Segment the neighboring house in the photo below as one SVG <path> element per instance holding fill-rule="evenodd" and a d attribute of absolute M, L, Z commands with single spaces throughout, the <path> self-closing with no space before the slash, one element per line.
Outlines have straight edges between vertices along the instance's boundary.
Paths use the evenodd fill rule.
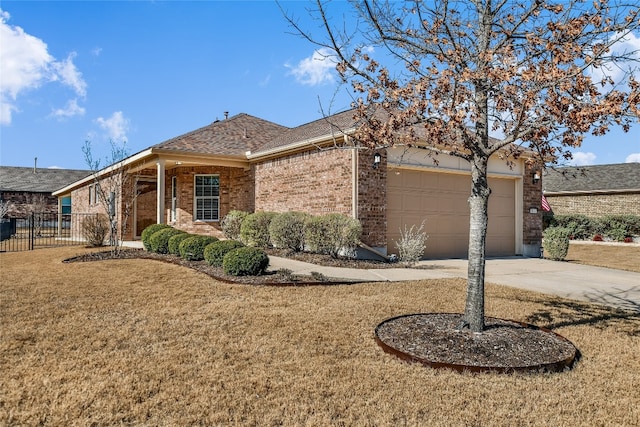
<path fill-rule="evenodd" d="M 25 218 L 33 212 L 42 213 L 71 213 L 71 199 L 67 197 L 58 198 L 52 195 L 53 192 L 85 177 L 92 172 L 85 170 L 56 169 L 40 168 L 0 166 L 0 200 L 9 203 L 9 208 L 6 217 L 11 218 Z"/>
<path fill-rule="evenodd" d="M 592 217 L 598 217 L 606 215 L 620 215 L 627 214 L 640 215 L 640 163 L 625 163 L 623 164 L 616 164 L 558 168 L 546 170 L 543 177 L 543 190 L 554 214 L 558 215 L 575 214 L 581 214 Z"/>
<path fill-rule="evenodd" d="M 351 110 L 293 128 L 289 128 L 246 114 L 240 114 L 150 147 L 126 159 L 123 164 L 134 177 L 135 184 L 123 194 L 137 194 L 132 214 L 128 216 L 125 239 L 138 238 L 144 227 L 152 223 L 166 223 L 189 232 L 222 236 L 220 221 L 230 210 L 259 211 L 302 211 L 314 214 L 337 212 L 359 219 L 363 228 L 361 242 L 384 254 L 397 253 L 395 241 L 399 240 L 401 227 L 424 224 L 428 237 L 425 257 L 466 257 L 468 244 L 470 179 L 470 167 L 464 160 L 440 154 L 437 164 L 423 150 L 415 148 L 396 148 L 373 151 L 353 148 L 349 144 L 349 135 L 356 127 Z M 492 195 L 490 200 L 487 251 L 488 256 L 528 255 L 539 256 L 542 224 L 540 204 L 542 191 L 540 181 L 531 179 L 536 171 L 521 157 L 509 165 L 497 158 L 489 162 Z M 99 205 L 90 202 L 94 177 L 86 177 L 54 193 L 59 197 L 72 197 L 73 212 L 92 212 L 101 210 Z M 374 164 L 374 154 L 379 154 L 379 163 Z M 107 167 L 100 176 L 108 176 Z"/>

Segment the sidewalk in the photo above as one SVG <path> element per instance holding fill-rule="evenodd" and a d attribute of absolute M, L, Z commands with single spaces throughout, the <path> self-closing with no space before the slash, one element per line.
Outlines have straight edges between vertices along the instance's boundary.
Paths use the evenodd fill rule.
<path fill-rule="evenodd" d="M 512 257 L 486 260 L 485 282 L 503 285 L 540 292 L 583 301 L 594 302 L 628 310 L 640 312 L 640 273 L 631 272 L 535 258 Z M 269 270 L 290 269 L 294 274 L 308 275 L 315 271 L 330 278 L 348 281 L 400 281 L 447 278 L 467 278 L 467 260 L 457 259 L 422 261 L 418 263 L 419 268 L 355 269 L 321 266 L 293 260 L 271 256 Z"/>

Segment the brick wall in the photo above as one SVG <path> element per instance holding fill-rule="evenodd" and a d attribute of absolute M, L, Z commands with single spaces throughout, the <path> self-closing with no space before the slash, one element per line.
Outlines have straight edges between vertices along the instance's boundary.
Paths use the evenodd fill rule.
<path fill-rule="evenodd" d="M 275 212 L 298 211 L 319 215 L 330 213 L 339 213 L 351 216 L 353 212 L 353 200 L 352 149 L 337 149 L 321 151 L 314 149 L 307 151 L 255 164 L 255 206 L 257 211 L 271 211 Z M 365 150 L 357 153 L 358 205 L 357 216 L 363 226 L 362 241 L 373 247 L 386 247 L 386 154 L 378 169 L 373 168 L 373 153 Z"/>
<path fill-rule="evenodd" d="M 640 215 L 640 193 L 625 193 L 623 194 L 599 194 L 577 195 L 547 195 L 546 197 L 552 209 L 553 213 L 557 215 L 576 214 L 580 214 L 592 217 L 599 217 L 607 215 L 622 215 L 627 214 Z"/>
<path fill-rule="evenodd" d="M 381 248 L 386 247 L 387 241 L 387 220 L 386 216 L 387 194 L 387 157 L 386 152 L 380 151 L 382 158 L 378 168 L 373 168 L 373 152 L 369 150 L 362 150 L 358 152 L 358 169 L 359 173 L 358 192 L 358 218 L 363 226 L 362 241 L 372 247 L 377 248 Z"/>
<path fill-rule="evenodd" d="M 9 203 L 9 207 L 6 218 L 24 218 L 28 216 L 33 212 L 46 213 L 58 213 L 58 200 L 49 193 L 17 192 L 1 192 L 0 199 Z"/>
<path fill-rule="evenodd" d="M 317 215 L 334 212 L 351 215 L 352 209 L 352 192 L 351 151 L 346 149 L 338 149 L 321 151 L 315 149 L 264 162 L 255 165 L 255 210 L 260 211 L 271 211 L 275 212 L 294 211 L 299 211 Z"/>
<path fill-rule="evenodd" d="M 527 253 L 526 246 L 539 247 L 542 240 L 542 215 L 543 213 L 541 205 L 542 195 L 542 179 L 533 184 L 533 175 L 535 171 L 539 171 L 542 177 L 542 169 L 540 165 L 536 164 L 525 164 L 525 169 L 523 179 L 523 244 Z M 536 208 L 538 213 L 530 213 L 530 208 Z M 533 252 L 537 252 L 534 248 Z"/>
<path fill-rule="evenodd" d="M 220 175 L 220 220 L 231 210 L 241 210 L 250 212 L 254 210 L 252 180 L 253 175 L 252 171 L 238 168 L 220 167 L 182 167 L 167 171 L 165 186 L 165 204 L 166 208 L 165 215 L 166 221 L 177 228 L 191 233 L 223 237 L 219 221 L 211 222 L 194 221 L 194 175 L 207 174 Z M 177 178 L 177 198 L 176 221 L 171 223 L 171 183 L 173 175 Z"/>

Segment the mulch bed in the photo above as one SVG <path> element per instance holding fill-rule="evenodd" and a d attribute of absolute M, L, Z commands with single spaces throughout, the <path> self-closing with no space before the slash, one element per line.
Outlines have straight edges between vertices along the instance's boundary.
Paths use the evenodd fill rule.
<path fill-rule="evenodd" d="M 458 329 L 462 319 L 461 314 L 439 313 L 428 313 L 401 316 L 387 320 L 379 325 L 376 330 L 376 337 L 379 344 L 386 351 L 408 361 L 418 362 L 436 368 L 448 368 L 460 371 L 480 372 L 485 371 L 507 372 L 522 371 L 545 371 L 556 372 L 571 369 L 579 354 L 575 346 L 564 338 L 548 330 L 517 322 L 489 317 L 485 318 L 485 330 L 481 333 L 474 333 L 466 329 Z"/>

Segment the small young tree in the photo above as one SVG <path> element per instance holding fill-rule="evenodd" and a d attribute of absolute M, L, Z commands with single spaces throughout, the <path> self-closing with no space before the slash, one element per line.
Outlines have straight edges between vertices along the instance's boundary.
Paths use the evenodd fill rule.
<path fill-rule="evenodd" d="M 91 142 L 86 140 L 82 148 L 86 164 L 92 172 L 98 200 L 107 215 L 109 222 L 109 245 L 115 253 L 121 249 L 122 238 L 126 233 L 128 225 L 128 220 L 133 211 L 134 202 L 137 195 L 134 186 L 136 176 L 124 161 L 128 154 L 125 141 L 119 144 L 111 140 L 110 144 L 111 152 L 105 163 L 110 166 L 102 168 L 100 159 L 94 158 Z"/>

